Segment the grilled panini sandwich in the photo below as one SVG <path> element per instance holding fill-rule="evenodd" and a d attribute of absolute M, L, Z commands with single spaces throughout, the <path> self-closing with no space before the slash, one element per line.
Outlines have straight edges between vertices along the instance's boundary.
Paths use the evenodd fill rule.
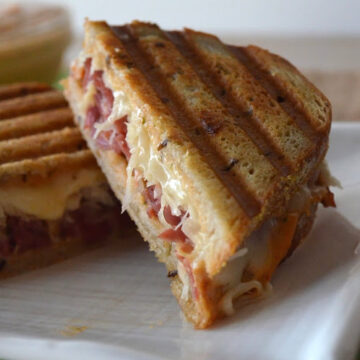
<path fill-rule="evenodd" d="M 120 210 L 95 159 L 85 144 L 78 129 L 74 127 L 72 112 L 61 92 L 52 89 L 46 85 L 35 83 L 26 83 L 0 87 L 0 278 L 6 277 L 27 270 L 47 265 L 76 254 L 105 242 L 117 226 Z"/>
<path fill-rule="evenodd" d="M 232 313 L 238 300 L 260 296 L 266 292 L 273 272 L 306 236 L 311 228 L 318 203 L 335 205 L 328 187 L 331 180 L 324 162 L 331 120 L 331 108 L 327 99 L 290 64 L 282 58 L 255 46 L 241 47 L 227 46 L 214 36 L 190 30 L 165 32 L 153 24 L 136 22 L 123 26 L 110 26 L 106 23 L 86 21 L 83 50 L 72 65 L 71 74 L 65 83 L 66 95 L 76 116 L 76 121 L 115 193 L 137 225 L 140 232 L 160 260 L 166 264 L 173 292 L 186 316 L 198 328 L 208 327 L 215 319 Z"/>

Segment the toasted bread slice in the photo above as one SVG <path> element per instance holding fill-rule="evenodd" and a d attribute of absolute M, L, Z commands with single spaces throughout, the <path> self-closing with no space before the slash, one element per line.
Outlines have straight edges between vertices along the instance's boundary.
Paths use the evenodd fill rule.
<path fill-rule="evenodd" d="M 0 278 L 7 277 L 23 271 L 47 265 L 82 252 L 86 249 L 105 243 L 116 229 L 120 211 L 103 175 L 97 166 L 96 161 L 82 138 L 78 129 L 74 127 L 73 116 L 61 92 L 53 90 L 46 85 L 34 83 L 25 83 L 0 87 L 0 244 Z M 87 232 L 86 227 L 92 228 Z"/>
<path fill-rule="evenodd" d="M 165 262 L 172 280 L 172 288 L 186 315 L 199 328 L 207 327 L 217 318 L 232 311 L 233 300 L 243 294 L 254 295 L 263 293 L 275 268 L 307 233 L 311 227 L 317 204 L 327 198 L 329 205 L 333 200 L 325 182 L 318 180 L 325 177 L 326 171 L 322 164 L 327 149 L 331 118 L 331 109 L 328 100 L 291 65 L 281 58 L 257 47 L 234 47 L 225 45 L 216 37 L 187 29 L 183 32 L 165 32 L 153 24 L 138 22 L 123 26 L 109 26 L 104 22 L 89 22 L 85 23 L 85 38 L 83 50 L 72 66 L 71 76 L 65 83 L 65 93 L 76 116 L 76 120 L 90 148 L 97 158 L 112 188 L 138 226 L 140 232 L 161 261 Z"/>

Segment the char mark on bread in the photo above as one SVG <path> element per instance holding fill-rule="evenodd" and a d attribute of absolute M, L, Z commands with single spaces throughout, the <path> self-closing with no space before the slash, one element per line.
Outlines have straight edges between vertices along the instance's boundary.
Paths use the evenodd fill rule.
<path fill-rule="evenodd" d="M 288 113 L 291 118 L 295 121 L 298 126 L 311 141 L 317 141 L 319 137 L 316 129 L 313 125 L 312 120 L 301 108 L 297 106 L 293 94 L 287 88 L 283 88 L 280 82 L 267 71 L 261 68 L 254 57 L 249 52 L 249 50 L 243 47 L 229 46 L 228 47 L 236 57 L 248 70 L 274 100 L 279 103 L 283 110 Z"/>
<path fill-rule="evenodd" d="M 228 112 L 232 115 L 239 125 L 248 135 L 254 143 L 260 150 L 264 154 L 269 154 L 268 157 L 272 164 L 281 174 L 285 176 L 289 175 L 291 171 L 291 167 L 279 150 L 272 144 L 272 140 L 267 136 L 257 124 L 251 109 L 244 108 L 241 104 L 237 103 L 233 96 L 228 92 L 224 88 L 220 82 L 216 74 L 212 72 L 196 51 L 187 40 L 185 36 L 179 31 L 166 32 L 168 37 L 191 65 L 201 79 L 206 85 L 212 93 Z"/>
<path fill-rule="evenodd" d="M 85 39 L 82 52 L 72 65 L 71 74 L 65 84 L 65 93 L 76 115 L 75 119 L 115 193 L 136 223 L 140 232 L 160 261 L 165 262 L 172 289 L 187 318 L 200 328 L 205 328 L 220 316 L 232 314 L 238 299 L 261 296 L 267 293 L 272 275 L 277 267 L 302 241 L 310 230 L 318 203 L 334 206 L 333 198 L 329 189 L 331 177 L 324 162 L 332 113 L 326 98 L 291 65 L 275 55 L 254 46 L 240 47 L 241 59 L 233 48 L 224 44 L 215 36 L 187 29 L 183 31 L 164 31 L 156 25 L 137 21 L 121 26 L 111 26 L 104 22 L 87 21 L 85 25 Z"/>
<path fill-rule="evenodd" d="M 49 85 L 42 83 L 32 82 L 28 82 L 30 83 L 16 83 L 9 85 L 1 85 L 0 88 L 0 101 L 12 98 L 19 97 L 31 94 L 39 93 L 44 92 L 51 90 L 51 88 Z"/>
<path fill-rule="evenodd" d="M 46 266 L 99 246 L 108 241 L 119 227 L 123 219 L 119 217 L 120 209 L 111 193 L 104 177 L 97 165 L 94 157 L 84 141 L 78 128 L 74 126 L 72 113 L 62 93 L 45 84 L 35 83 L 19 83 L 0 87 L 0 279 L 16 275 L 22 272 Z"/>
<path fill-rule="evenodd" d="M 88 150 L 79 130 L 74 127 L 73 116 L 62 93 L 53 89 L 46 84 L 36 83 L 20 83 L 0 87 L 0 184 L 25 179 L 30 182 L 36 179 L 45 178 L 55 170 L 60 168 L 77 169 L 82 166 L 94 168 L 96 163 L 94 158 Z"/>
<path fill-rule="evenodd" d="M 39 92 L 41 93 L 29 94 L 24 96 L 16 97 L 2 101 L 0 109 L 0 120 L 2 120 L 17 117 L 23 115 L 30 114 L 38 112 L 57 108 L 66 107 L 67 103 L 61 92 L 54 90 L 50 89 L 49 91 Z"/>
<path fill-rule="evenodd" d="M 255 216 L 259 213 L 261 205 L 251 193 L 247 191 L 245 183 L 241 183 L 241 179 L 235 177 L 229 172 L 222 171 L 227 165 L 227 160 L 213 148 L 208 140 L 209 133 L 202 126 L 198 126 L 197 120 L 193 118 L 192 114 L 187 112 L 177 96 L 168 85 L 166 77 L 162 72 L 160 72 L 147 55 L 141 48 L 138 41 L 130 27 L 126 26 L 114 27 L 111 29 L 125 47 L 133 62 L 136 66 L 143 74 L 160 99 L 167 98 L 166 105 L 174 118 L 192 142 L 200 151 L 205 160 L 228 189 L 249 217 Z"/>

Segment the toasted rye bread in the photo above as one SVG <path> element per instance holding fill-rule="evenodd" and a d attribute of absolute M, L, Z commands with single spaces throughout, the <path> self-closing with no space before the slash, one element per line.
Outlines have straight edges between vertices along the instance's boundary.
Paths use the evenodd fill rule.
<path fill-rule="evenodd" d="M 289 203 L 303 186 L 316 179 L 327 149 L 331 118 L 331 108 L 327 99 L 287 61 L 255 46 L 241 47 L 227 46 L 214 36 L 186 29 L 182 32 L 165 32 L 153 24 L 134 22 L 129 25 L 112 27 L 103 22 L 86 22 L 84 48 L 72 69 L 72 74 L 65 84 L 66 95 L 76 115 L 76 121 L 118 198 L 123 201 L 142 234 L 161 261 L 166 262 L 169 272 L 177 268 L 177 252 L 174 245 L 158 238 L 165 225 L 147 215 L 148 206 L 140 191 L 135 191 L 134 169 L 141 170 L 148 184 L 161 184 L 163 195 L 168 184 L 150 170 L 150 163 L 155 157 L 158 165 L 181 185 L 186 201 L 176 203 L 177 207 L 196 217 L 199 232 L 207 235 L 196 238 L 193 251 L 185 257 L 191 265 L 192 275 L 201 295 L 196 299 L 183 300 L 184 278 L 173 278 L 172 288 L 187 316 L 199 327 L 206 327 L 220 314 L 217 304 L 219 297 L 211 293 L 213 280 L 230 258 L 256 230 L 261 228 L 269 219 L 286 217 L 289 212 Z M 103 120 L 105 125 L 127 114 L 127 131 L 126 140 L 130 148 L 129 162 L 115 151 L 99 148 L 94 138 L 100 133 L 89 128 L 87 115 L 99 88 L 98 80 L 84 86 L 87 58 L 91 58 L 91 70 L 93 78 L 102 74 L 105 88 L 113 94 L 112 114 Z M 141 154 L 152 153 L 139 167 L 132 167 L 141 147 Z M 292 237 L 300 233 L 305 236 L 310 226 L 300 225 L 292 229 Z M 285 257 L 290 247 L 290 242 L 279 254 L 276 265 Z M 312 223 L 315 210 L 310 215 L 307 223 Z M 146 137 L 146 145 L 135 142 Z M 136 137 L 140 128 L 145 132 Z M 133 191 L 129 202 L 129 189 Z"/>
<path fill-rule="evenodd" d="M 83 252 L 106 241 L 105 235 L 103 241 L 88 243 L 79 234 L 69 236 L 59 235 L 56 241 L 46 245 L 33 247 L 26 245 L 21 252 L 17 246 L 11 250 L 7 250 L 9 232 L 8 217 L 14 217 L 23 223 L 34 221 L 47 225 L 49 233 L 58 227 L 65 215 L 69 199 L 91 188 L 102 188 L 104 193 L 108 192 L 106 180 L 97 165 L 95 159 L 87 147 L 78 129 L 74 126 L 72 113 L 62 93 L 40 83 L 23 83 L 0 87 L 0 279 L 28 270 L 45 266 Z M 71 210 L 79 209 L 84 205 L 80 203 Z M 116 208 L 115 202 L 112 206 Z"/>
<path fill-rule="evenodd" d="M 34 178 L 48 180 L 48 176 L 56 171 L 76 170 L 81 169 L 85 166 L 91 169 L 97 169 L 95 159 L 87 148 L 79 130 L 74 127 L 73 116 L 62 93 L 53 89 L 46 84 L 38 83 L 18 83 L 20 84 L 4 85 L 0 86 L 0 184 L 5 185 L 8 181 L 23 180 L 26 176 L 26 181 L 30 181 Z"/>

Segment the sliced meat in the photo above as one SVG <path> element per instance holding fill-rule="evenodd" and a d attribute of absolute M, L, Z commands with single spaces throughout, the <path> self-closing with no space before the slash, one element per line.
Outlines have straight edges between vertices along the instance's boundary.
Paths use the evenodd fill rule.
<path fill-rule="evenodd" d="M 143 195 L 146 201 L 146 202 L 149 206 L 147 213 L 150 218 L 154 217 L 158 217 L 158 214 L 161 208 L 161 188 L 159 184 L 155 185 L 147 186 L 143 192 Z"/>
<path fill-rule="evenodd" d="M 111 149 L 112 147 L 110 143 L 111 141 L 112 131 L 110 130 L 106 131 L 101 131 L 96 138 L 96 140 L 95 140 L 98 147 L 102 149 L 107 150 Z"/>
<path fill-rule="evenodd" d="M 185 217 L 185 212 L 183 211 L 181 211 L 181 215 L 179 216 L 173 215 L 171 210 L 170 206 L 166 205 L 164 208 L 164 212 L 163 214 L 165 219 L 169 225 L 176 227 L 181 221 L 183 217 L 184 215 Z"/>
<path fill-rule="evenodd" d="M 0 228 L 0 259 L 1 261 L 1 257 L 5 257 L 11 254 L 13 247 L 10 243 L 9 239 L 5 232 L 5 229 Z"/>
<path fill-rule="evenodd" d="M 83 206 L 78 209 L 70 212 L 64 218 L 61 224 L 61 236 L 80 236 L 84 242 L 91 244 L 92 243 L 104 241 L 109 236 L 110 232 L 113 227 L 112 224 L 115 214 L 113 213 L 115 210 L 107 207 L 93 206 Z M 120 209 L 116 209 L 117 212 Z"/>
<path fill-rule="evenodd" d="M 192 252 L 194 248 L 193 244 L 189 238 L 184 234 L 181 228 L 177 228 L 179 229 L 168 229 L 162 232 L 159 236 L 162 239 L 166 241 L 178 243 L 180 244 L 180 248 L 183 253 L 190 253 Z"/>
<path fill-rule="evenodd" d="M 6 232 L 8 239 L 8 249 L 12 252 L 20 253 L 24 252 L 28 250 L 43 247 L 49 245 L 51 242 L 48 229 L 47 222 L 45 221 L 34 219 L 29 220 L 21 218 L 18 216 L 7 216 Z"/>
<path fill-rule="evenodd" d="M 129 218 L 121 214 L 120 206 L 116 204 L 106 205 L 91 202 L 83 201 L 80 207 L 75 210 L 66 212 L 62 218 L 57 221 L 53 229 L 58 229 L 50 235 L 50 228 L 47 221 L 43 220 L 25 218 L 18 216 L 7 215 L 4 229 L 0 229 L 0 258 L 6 258 L 11 255 L 23 253 L 29 250 L 40 248 L 48 246 L 52 243 L 52 235 L 60 241 L 67 237 L 77 237 L 82 239 L 86 243 L 91 244 L 104 241 L 109 237 L 110 233 L 117 229 L 128 227 L 131 224 Z"/>
<path fill-rule="evenodd" d="M 327 186 L 327 191 L 322 200 L 321 201 L 324 207 L 336 207 L 336 205 L 334 195 Z"/>
<path fill-rule="evenodd" d="M 112 91 L 105 84 L 103 78 L 103 71 L 97 70 L 90 76 L 91 64 L 91 60 L 87 59 L 84 65 L 83 86 L 85 89 L 90 81 L 93 81 L 96 89 L 95 100 L 95 104 L 87 110 L 84 128 L 90 129 L 93 136 L 95 135 L 96 131 L 95 124 L 105 122 L 111 114 L 114 101 L 114 97 Z M 127 160 L 129 160 L 131 153 L 126 139 L 127 131 L 127 116 L 124 116 L 114 122 L 114 129 L 103 131 L 97 134 L 96 143 L 101 149 L 107 150 L 111 149 L 120 155 L 124 155 Z"/>
<path fill-rule="evenodd" d="M 114 101 L 114 97 L 112 92 L 109 88 L 105 86 L 103 79 L 103 72 L 99 70 L 93 73 L 92 77 L 96 90 L 95 100 L 100 112 L 101 116 L 101 122 L 105 121 L 108 118 L 112 111 Z"/>
<path fill-rule="evenodd" d="M 180 216 L 173 215 L 170 206 L 166 205 L 163 210 L 163 214 L 166 221 L 172 228 L 167 229 L 158 235 L 159 237 L 164 240 L 172 242 L 181 243 L 181 247 L 182 251 L 188 253 L 193 250 L 193 245 L 190 239 L 189 240 L 180 227 L 178 227 L 185 213 L 182 209 Z M 150 218 L 157 218 L 161 208 L 161 199 L 162 193 L 161 186 L 158 184 L 155 185 L 147 186 L 143 192 L 146 201 L 149 206 L 147 213 Z"/>
<path fill-rule="evenodd" d="M 178 260 L 182 263 L 190 281 L 190 285 L 192 294 L 192 296 L 194 299 L 198 299 L 199 295 L 198 289 L 197 289 L 194 276 L 191 265 L 190 260 L 185 257 L 179 254 L 177 254 L 177 256 Z"/>
<path fill-rule="evenodd" d="M 91 79 L 91 68 L 92 60 L 91 58 L 87 58 L 85 61 L 83 69 L 81 84 L 83 89 L 86 89 L 88 84 Z"/>
<path fill-rule="evenodd" d="M 127 130 L 127 116 L 125 116 L 115 121 L 114 125 L 116 130 L 114 131 L 116 132 L 113 138 L 111 146 L 112 148 L 116 153 L 125 155 L 126 159 L 129 160 L 131 155 L 130 150 L 128 144 L 126 140 Z"/>
<path fill-rule="evenodd" d="M 162 232 L 159 236 L 161 238 L 168 241 L 178 242 L 183 243 L 185 242 L 187 238 L 186 236 L 180 228 L 176 229 L 168 229 Z"/>
<path fill-rule="evenodd" d="M 93 105 L 95 106 L 92 106 L 87 110 L 84 126 L 87 129 L 91 129 L 91 131 L 95 132 L 94 125 L 94 124 L 100 120 L 100 112 L 97 105 Z"/>

